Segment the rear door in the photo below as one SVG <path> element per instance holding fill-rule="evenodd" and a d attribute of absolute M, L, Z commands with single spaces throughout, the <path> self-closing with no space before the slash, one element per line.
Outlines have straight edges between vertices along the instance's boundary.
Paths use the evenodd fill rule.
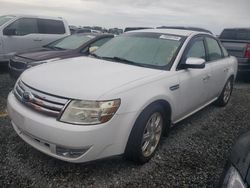
<path fill-rule="evenodd" d="M 58 20 L 46 19 L 39 18 L 38 21 L 38 25 L 39 37 L 42 45 L 45 45 L 63 37 L 68 35 L 66 31 L 64 23 L 62 20 Z"/>
<path fill-rule="evenodd" d="M 205 36 L 205 40 L 207 53 L 207 62 L 211 68 L 211 75 L 209 83 L 207 90 L 209 99 L 211 100 L 219 96 L 226 82 L 227 77 L 230 66 L 230 64 L 228 61 L 228 57 L 224 57 L 223 51 L 222 48 L 217 40 L 211 36 Z"/>
<path fill-rule="evenodd" d="M 6 29 L 15 29 L 15 35 L 7 36 L 8 35 L 3 35 L 2 42 L 3 40 L 5 54 L 11 53 L 22 52 L 26 51 L 30 49 L 36 48 L 41 46 L 41 42 L 38 38 L 39 34 L 38 35 L 37 19 L 35 18 L 20 18 L 15 21 L 5 28 Z"/>

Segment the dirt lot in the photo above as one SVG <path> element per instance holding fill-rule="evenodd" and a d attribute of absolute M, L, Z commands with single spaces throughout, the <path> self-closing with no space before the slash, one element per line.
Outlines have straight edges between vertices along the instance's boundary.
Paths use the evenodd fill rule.
<path fill-rule="evenodd" d="M 170 135 L 164 139 L 162 144 L 154 158 L 148 163 L 142 166 L 138 166 L 132 163 L 124 161 L 119 157 L 87 164 L 71 164 L 54 159 L 39 152 L 26 144 L 17 136 L 12 128 L 8 117 L 0 116 L 0 187 L 88 187 L 215 187 L 228 157 L 233 144 L 239 135 L 250 129 L 250 84 L 239 82 L 235 85 L 232 99 L 228 106 L 224 108 L 218 108 L 212 105 L 208 107 L 180 123 L 172 129 Z M 6 107 L 6 98 L 14 83 L 8 76 L 6 72 L 0 72 L 0 112 L 2 115 Z"/>

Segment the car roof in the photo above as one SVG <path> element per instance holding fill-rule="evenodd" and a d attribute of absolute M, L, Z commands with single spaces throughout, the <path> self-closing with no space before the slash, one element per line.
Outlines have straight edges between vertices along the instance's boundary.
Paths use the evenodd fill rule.
<path fill-rule="evenodd" d="M 157 29 L 176 29 L 189 30 L 202 32 L 206 32 L 212 34 L 213 34 L 212 32 L 206 29 L 198 27 L 188 26 L 160 26 L 162 27 L 157 27 Z"/>
<path fill-rule="evenodd" d="M 191 36 L 193 34 L 198 34 L 200 33 L 205 34 L 203 33 L 208 34 L 210 33 L 198 31 L 189 30 L 181 29 L 144 29 L 146 30 L 141 30 L 129 31 L 128 33 L 144 32 L 147 33 L 154 33 L 169 34 L 184 36 Z"/>

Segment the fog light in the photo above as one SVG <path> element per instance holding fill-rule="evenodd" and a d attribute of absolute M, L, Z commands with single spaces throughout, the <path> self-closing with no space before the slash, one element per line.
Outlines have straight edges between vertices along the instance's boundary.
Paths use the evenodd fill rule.
<path fill-rule="evenodd" d="M 71 158 L 77 158 L 84 154 L 89 148 L 79 149 L 72 149 L 60 147 L 57 146 L 56 149 L 56 154 L 64 157 Z"/>

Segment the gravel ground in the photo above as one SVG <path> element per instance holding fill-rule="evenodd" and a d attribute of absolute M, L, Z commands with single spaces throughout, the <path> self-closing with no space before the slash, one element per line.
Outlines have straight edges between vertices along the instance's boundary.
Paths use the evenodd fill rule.
<path fill-rule="evenodd" d="M 12 128 L 8 117 L 0 118 L 0 187 L 106 187 L 210 187 L 215 187 L 228 157 L 233 144 L 239 135 L 250 129 L 250 84 L 242 83 L 237 83 L 234 90 L 232 99 L 226 108 L 218 108 L 212 105 L 197 113 L 191 117 L 183 121 L 172 129 L 168 137 L 164 139 L 155 157 L 148 163 L 142 166 L 138 166 L 132 163 L 125 161 L 118 157 L 88 164 L 71 164 L 54 159 L 41 153 L 27 145 L 17 136 Z M 6 109 L 6 98 L 14 83 L 10 79 L 6 73 L 0 73 L 0 110 Z"/>

